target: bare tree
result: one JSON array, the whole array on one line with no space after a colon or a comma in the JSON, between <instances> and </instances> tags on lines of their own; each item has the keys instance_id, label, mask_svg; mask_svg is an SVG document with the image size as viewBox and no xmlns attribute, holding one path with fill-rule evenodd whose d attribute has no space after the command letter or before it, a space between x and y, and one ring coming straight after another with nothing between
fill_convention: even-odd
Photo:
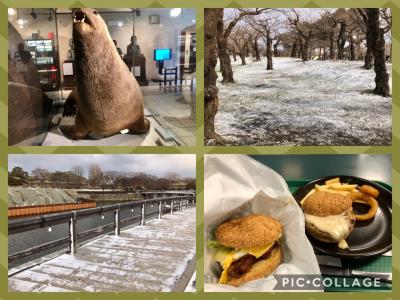
<instances>
[{"instance_id":1,"label":"bare tree","mask_svg":"<svg viewBox=\"0 0 400 300\"><path fill-rule=\"evenodd\" d=\"M374 59L375 82L376 86L375 85L374 93L387 97L390 96L389 80L389 76L387 72L386 66L385 51L385 47L384 30L380 28L380 13L378 8L374 9L368 8L365 10L367 15L368 21L368 31L373 41L371 45L373 51Z\"/></svg>"},{"instance_id":2,"label":"bare tree","mask_svg":"<svg viewBox=\"0 0 400 300\"><path fill-rule=\"evenodd\" d=\"M249 45L251 42L251 37L250 35L243 26L237 26L233 32L231 34L229 39L229 43L231 46L232 51L238 55L240 55L239 56L241 60L241 65L246 65L246 57L248 50Z\"/></svg>"},{"instance_id":3,"label":"bare tree","mask_svg":"<svg viewBox=\"0 0 400 300\"><path fill-rule=\"evenodd\" d=\"M83 167L79 166L74 166L71 168L71 172L75 175L81 177L83 177L84 173L84 171Z\"/></svg>"},{"instance_id":4,"label":"bare tree","mask_svg":"<svg viewBox=\"0 0 400 300\"><path fill-rule=\"evenodd\" d=\"M165 178L171 181L172 182L176 182L180 180L181 178L181 177L178 173L174 172L168 172L165 176Z\"/></svg>"},{"instance_id":5,"label":"bare tree","mask_svg":"<svg viewBox=\"0 0 400 300\"><path fill-rule=\"evenodd\" d=\"M373 65L374 56L372 46L373 42L373 38L372 33L368 28L368 23L369 23L367 14L365 9L361 8L358 8L357 11L359 15L363 22L363 26L362 26L366 34L366 48L367 46L364 62L364 68L367 69L371 69Z\"/></svg>"},{"instance_id":6,"label":"bare tree","mask_svg":"<svg viewBox=\"0 0 400 300\"><path fill-rule=\"evenodd\" d=\"M223 77L222 82L225 83L233 83L234 81L233 74L230 57L229 58L227 43L228 45L228 38L231 33L233 29L237 24L240 21L245 17L251 15L257 15L268 9L264 8L257 8L253 9L234 9L237 13L232 19L231 18L225 27L224 20L224 10L218 10L217 19L217 35L218 55L220 62L222 77Z\"/></svg>"},{"instance_id":7,"label":"bare tree","mask_svg":"<svg viewBox=\"0 0 400 300\"><path fill-rule=\"evenodd\" d=\"M75 182L76 184L80 184L84 174L84 170L83 167L79 166L74 166L71 168L71 172L74 174Z\"/></svg>"},{"instance_id":8,"label":"bare tree","mask_svg":"<svg viewBox=\"0 0 400 300\"><path fill-rule=\"evenodd\" d=\"M217 54L216 50L217 44L217 28L219 20L219 16L223 13L223 9L205 9L204 16L204 22L205 26L204 33L204 84L205 120L204 125L205 135L205 139L209 140L212 139L218 144L223 144L225 143L224 139L215 132L214 119L218 109L218 89L216 85L217 74L215 68L217 61Z\"/></svg>"},{"instance_id":9,"label":"bare tree","mask_svg":"<svg viewBox=\"0 0 400 300\"><path fill-rule=\"evenodd\" d=\"M92 164L89 169L89 183L92 187L96 187L102 185L104 177L103 171L102 171L101 167L97 164Z\"/></svg>"},{"instance_id":10,"label":"bare tree","mask_svg":"<svg viewBox=\"0 0 400 300\"><path fill-rule=\"evenodd\" d=\"M42 187L44 187L46 179L48 178L50 174L48 170L47 169L39 168L34 168L36 169L32 170L32 175L38 178L39 178L41 186Z\"/></svg>"},{"instance_id":11,"label":"bare tree","mask_svg":"<svg viewBox=\"0 0 400 300\"><path fill-rule=\"evenodd\" d=\"M273 48L274 50L273 51L274 57L278 57L279 55L278 46L279 48L279 46L282 42L281 38L279 34L276 35L275 43L273 44Z\"/></svg>"},{"instance_id":12,"label":"bare tree","mask_svg":"<svg viewBox=\"0 0 400 300\"><path fill-rule=\"evenodd\" d=\"M249 40L249 45L253 50L253 55L255 59L255 61L261 61L260 49L259 44L259 40L261 36L258 32L252 33L253 32L248 32Z\"/></svg>"},{"instance_id":13,"label":"bare tree","mask_svg":"<svg viewBox=\"0 0 400 300\"><path fill-rule=\"evenodd\" d=\"M310 22L306 21L301 21L300 16L296 9L291 10L292 14L288 16L288 20L291 27L297 34L298 39L298 43L303 61L309 61L310 47L311 40L313 37L313 26Z\"/></svg>"},{"instance_id":14,"label":"bare tree","mask_svg":"<svg viewBox=\"0 0 400 300\"><path fill-rule=\"evenodd\" d=\"M263 15L259 17L261 18L251 18L248 23L255 31L262 35L266 46L267 68L265 69L269 70L273 70L273 63L272 59L273 55L272 45L273 45L272 27L271 22L272 24L275 20L274 16L268 17L264 15Z\"/></svg>"}]
</instances>

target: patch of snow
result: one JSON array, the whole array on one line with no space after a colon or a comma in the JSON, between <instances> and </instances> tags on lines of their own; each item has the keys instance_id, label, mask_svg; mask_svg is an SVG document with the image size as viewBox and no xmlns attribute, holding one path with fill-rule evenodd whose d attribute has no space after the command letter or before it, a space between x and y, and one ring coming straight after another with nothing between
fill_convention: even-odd
<instances>
[{"instance_id":1,"label":"patch of snow","mask_svg":"<svg viewBox=\"0 0 400 300\"><path fill-rule=\"evenodd\" d=\"M103 236L80 247L75 255L64 254L41 264L14 274L9 277L9 291L33 291L37 292L54 291L171 291L179 278L184 272L189 262L195 257L196 243L196 209L189 209L182 212L166 216L161 219L147 222L145 226L140 226L121 231L121 235L117 237L112 235Z\"/></svg>"},{"instance_id":2,"label":"patch of snow","mask_svg":"<svg viewBox=\"0 0 400 300\"><path fill-rule=\"evenodd\" d=\"M247 61L247 65L242 66L239 62L232 62L235 83L222 85L218 79L219 97L219 109L215 119L216 132L237 145L390 145L392 126L391 115L392 101L391 97L383 97L369 93L374 87L375 74L373 70L362 69L363 61L315 61L303 62L296 58L274 58L274 70L266 70L266 61L264 57L261 62ZM391 64L387 63L391 86ZM223 78L219 72L219 79Z\"/></svg>"}]
</instances>

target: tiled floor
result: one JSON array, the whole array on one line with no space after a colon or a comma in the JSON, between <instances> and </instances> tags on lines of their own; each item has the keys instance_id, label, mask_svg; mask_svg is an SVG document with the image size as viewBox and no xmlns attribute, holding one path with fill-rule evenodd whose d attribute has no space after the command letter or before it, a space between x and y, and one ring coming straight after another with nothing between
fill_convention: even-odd
<instances>
[{"instance_id":1,"label":"tiled floor","mask_svg":"<svg viewBox=\"0 0 400 300\"><path fill-rule=\"evenodd\" d=\"M162 126L170 131L178 142L183 145L195 145L196 141L196 130L195 113L192 107L196 104L191 102L196 100L194 93L190 92L188 88L184 88L183 92L176 91L172 88L165 93L162 88L161 92L157 86L147 87L143 89L145 100L145 106L152 112L154 117L159 121Z\"/></svg>"}]
</instances>

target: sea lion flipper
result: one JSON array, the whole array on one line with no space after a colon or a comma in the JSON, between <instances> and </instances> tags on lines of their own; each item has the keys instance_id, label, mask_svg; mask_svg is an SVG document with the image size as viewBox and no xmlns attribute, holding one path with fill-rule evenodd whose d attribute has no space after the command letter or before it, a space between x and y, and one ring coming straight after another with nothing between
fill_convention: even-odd
<instances>
[{"instance_id":1,"label":"sea lion flipper","mask_svg":"<svg viewBox=\"0 0 400 300\"><path fill-rule=\"evenodd\" d=\"M150 127L150 123L148 119L146 118L144 118L140 120L131 125L129 129L131 133L139 134L143 134L149 131Z\"/></svg>"},{"instance_id":2,"label":"sea lion flipper","mask_svg":"<svg viewBox=\"0 0 400 300\"><path fill-rule=\"evenodd\" d=\"M84 138L85 137L90 133L90 129L89 131L82 121L79 112L76 116L75 121L75 125L69 126L60 126L60 129L62 132L67 138L75 140Z\"/></svg>"}]
</instances>

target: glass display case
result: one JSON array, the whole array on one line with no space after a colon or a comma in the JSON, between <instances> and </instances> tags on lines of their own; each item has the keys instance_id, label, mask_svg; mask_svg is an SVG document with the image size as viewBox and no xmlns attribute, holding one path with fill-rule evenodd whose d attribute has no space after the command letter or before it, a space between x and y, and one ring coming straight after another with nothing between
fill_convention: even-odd
<instances>
[{"instance_id":1,"label":"glass display case","mask_svg":"<svg viewBox=\"0 0 400 300\"><path fill-rule=\"evenodd\" d=\"M64 104L77 85L75 51L75 47L72 34L73 22L71 9L39 8L13 8L13 14L8 13L9 35L15 36L9 43L9 64L15 71L15 76L30 82L31 89L18 90L18 80L9 76L9 127L10 145L47 145L51 146L76 145L195 145L196 36L195 23L196 13L194 9L181 9L159 8L155 9L109 8L96 9L103 20L121 58L138 83L144 97L145 115L151 124L149 133L145 135L124 135L119 133L109 137L91 137L80 140L72 140L63 135L60 126L74 124L75 114L64 115ZM154 53L155 49L168 49L168 56L160 60L155 60Z\"/></svg>"},{"instance_id":2,"label":"glass display case","mask_svg":"<svg viewBox=\"0 0 400 300\"><path fill-rule=\"evenodd\" d=\"M55 42L51 39L25 39L26 49L31 53L33 61L37 67L40 78L40 82L44 91L49 91L58 90L60 87L60 83L58 65L58 60L56 56L56 47Z\"/></svg>"}]
</instances>

